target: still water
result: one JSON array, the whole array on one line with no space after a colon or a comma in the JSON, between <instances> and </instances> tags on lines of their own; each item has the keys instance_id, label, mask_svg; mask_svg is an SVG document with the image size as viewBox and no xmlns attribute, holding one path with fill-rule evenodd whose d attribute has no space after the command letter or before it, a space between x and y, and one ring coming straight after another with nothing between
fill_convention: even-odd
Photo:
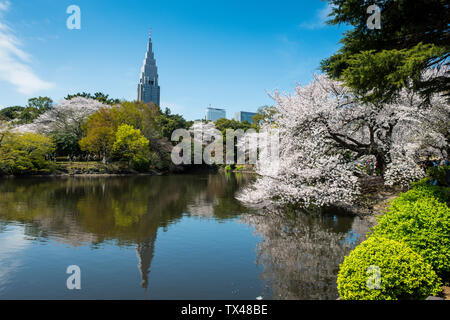
<instances>
[{"instance_id":1,"label":"still water","mask_svg":"<svg viewBox=\"0 0 450 320\"><path fill-rule=\"evenodd\" d=\"M358 218L331 213L318 215L305 213L291 214L250 210L235 200L235 194L253 178L238 174L197 174L193 175L119 177L0 179L0 299L257 299L337 299L336 278L339 265L347 253L362 240L367 230L366 224ZM68 290L66 268L75 264L81 268L81 290Z\"/></svg>"}]
</instances>

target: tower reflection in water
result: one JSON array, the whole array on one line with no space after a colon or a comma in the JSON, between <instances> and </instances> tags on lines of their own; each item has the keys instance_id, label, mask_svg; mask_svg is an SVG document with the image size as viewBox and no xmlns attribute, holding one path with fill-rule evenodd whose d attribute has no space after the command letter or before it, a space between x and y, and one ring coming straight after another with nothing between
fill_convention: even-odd
<instances>
[{"instance_id":1,"label":"tower reflection in water","mask_svg":"<svg viewBox=\"0 0 450 320\"><path fill-rule=\"evenodd\" d=\"M222 222L233 223L238 219L254 229L261 239L257 247L257 258L254 272L267 289L263 294L265 298L294 299L334 299L337 295L335 280L339 264L352 247L358 243L366 232L366 226L358 219L348 216L329 214L315 214L257 211L245 207L235 199L235 192L253 178L252 176L228 174L197 174L193 175L165 176L110 177L41 179L20 179L4 180L0 182L0 225L4 226L20 224L24 226L24 233L29 241L53 240L74 247L89 246L96 249L106 243L121 247L135 247L137 264L141 279L139 286L151 291L151 271L159 232L167 230L173 225L194 217L214 221L210 228L220 228ZM228 272L223 268L211 264L211 257L204 256L202 263L209 268L218 272ZM242 252L240 256L253 256L254 252ZM222 252L239 249L223 247ZM229 274L229 279L238 278L238 274ZM238 266L241 262L236 260L231 262ZM181 270L184 266L174 266ZM238 256L231 251L231 256ZM248 285L242 281L241 286ZM192 260L185 263L192 264Z\"/></svg>"}]
</instances>

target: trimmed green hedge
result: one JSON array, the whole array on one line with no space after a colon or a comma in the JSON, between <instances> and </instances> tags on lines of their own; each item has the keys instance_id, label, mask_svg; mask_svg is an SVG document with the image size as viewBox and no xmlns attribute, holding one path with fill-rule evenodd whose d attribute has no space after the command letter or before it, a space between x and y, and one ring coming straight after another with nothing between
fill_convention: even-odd
<instances>
[{"instance_id":1,"label":"trimmed green hedge","mask_svg":"<svg viewBox=\"0 0 450 320\"><path fill-rule=\"evenodd\" d=\"M445 186L449 187L447 184L446 176L448 171L450 170L450 166L441 166L437 167L432 167L427 170L427 176L430 177L429 180L431 180L431 177L437 180L438 184L441 186Z\"/></svg>"},{"instance_id":2,"label":"trimmed green hedge","mask_svg":"<svg viewBox=\"0 0 450 320\"><path fill-rule=\"evenodd\" d=\"M447 279L450 274L450 188L445 186L430 186L429 177L413 184L413 189L400 195L392 201L389 208L385 214L377 219L378 224L373 230L368 239L351 252L341 265L338 277L338 290L341 297L346 299L422 299L440 292L439 276ZM371 278L370 266L377 266L381 274L381 289L370 289L367 281ZM436 172L434 178L439 175Z\"/></svg>"},{"instance_id":3,"label":"trimmed green hedge","mask_svg":"<svg viewBox=\"0 0 450 320\"><path fill-rule=\"evenodd\" d=\"M437 189L429 188L419 188L408 191L391 202L391 206L385 214L378 219L378 224L373 231L374 235L405 242L414 250L423 256L426 261L431 264L436 272L441 276L450 272L450 210L446 203L441 202L433 196L438 194Z\"/></svg>"},{"instance_id":4,"label":"trimmed green hedge","mask_svg":"<svg viewBox=\"0 0 450 320\"><path fill-rule=\"evenodd\" d=\"M414 184L412 189L407 192L400 195L397 199L401 199L409 201L415 201L420 198L429 197L433 197L437 199L442 202L449 204L450 202L450 188L446 187L434 186L427 184L428 178L426 178Z\"/></svg>"},{"instance_id":5,"label":"trimmed green hedge","mask_svg":"<svg viewBox=\"0 0 450 320\"><path fill-rule=\"evenodd\" d=\"M341 298L345 300L386 300L409 299L424 299L431 295L437 294L441 291L439 278L428 263L426 263L422 257L411 249L407 244L393 240L379 237L370 237L354 249L345 259L341 265L337 280L338 286L338 291ZM376 268L379 268L379 289L370 286L377 283L373 281Z\"/></svg>"}]
</instances>

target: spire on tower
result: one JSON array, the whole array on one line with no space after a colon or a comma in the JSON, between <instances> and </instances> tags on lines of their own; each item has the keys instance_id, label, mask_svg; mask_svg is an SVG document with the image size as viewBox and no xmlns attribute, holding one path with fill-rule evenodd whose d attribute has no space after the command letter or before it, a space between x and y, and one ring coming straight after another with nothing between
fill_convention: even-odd
<instances>
[{"instance_id":1,"label":"spire on tower","mask_svg":"<svg viewBox=\"0 0 450 320\"><path fill-rule=\"evenodd\" d=\"M138 86L138 101L143 101L146 103L152 102L159 106L160 100L160 88L158 82L158 72L152 46L151 31L151 27L149 30L149 39L147 49L141 70L140 78Z\"/></svg>"}]
</instances>

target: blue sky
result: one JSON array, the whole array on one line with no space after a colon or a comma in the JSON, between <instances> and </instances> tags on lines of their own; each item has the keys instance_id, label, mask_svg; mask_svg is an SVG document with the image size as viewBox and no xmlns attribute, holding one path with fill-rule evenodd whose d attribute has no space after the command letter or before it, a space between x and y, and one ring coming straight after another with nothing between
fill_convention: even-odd
<instances>
[{"instance_id":1,"label":"blue sky","mask_svg":"<svg viewBox=\"0 0 450 320\"><path fill-rule=\"evenodd\" d=\"M337 50L344 27L326 26L323 22L328 11L327 2L318 0L292 1L221 1L129 0L125 1L91 0L0 0L0 106L25 105L28 98L43 95L58 101L69 93L102 91L115 98L136 99L137 83L148 40L148 29L152 28L153 46L158 67L161 90L161 107L167 107L191 120L203 118L208 105L227 109L228 119L237 111L255 111L259 106L273 103L266 93L276 90L292 92L297 83L305 84L317 73L320 61ZM81 8L81 30L70 30L66 28L67 7L74 4Z\"/></svg>"}]
</instances>

